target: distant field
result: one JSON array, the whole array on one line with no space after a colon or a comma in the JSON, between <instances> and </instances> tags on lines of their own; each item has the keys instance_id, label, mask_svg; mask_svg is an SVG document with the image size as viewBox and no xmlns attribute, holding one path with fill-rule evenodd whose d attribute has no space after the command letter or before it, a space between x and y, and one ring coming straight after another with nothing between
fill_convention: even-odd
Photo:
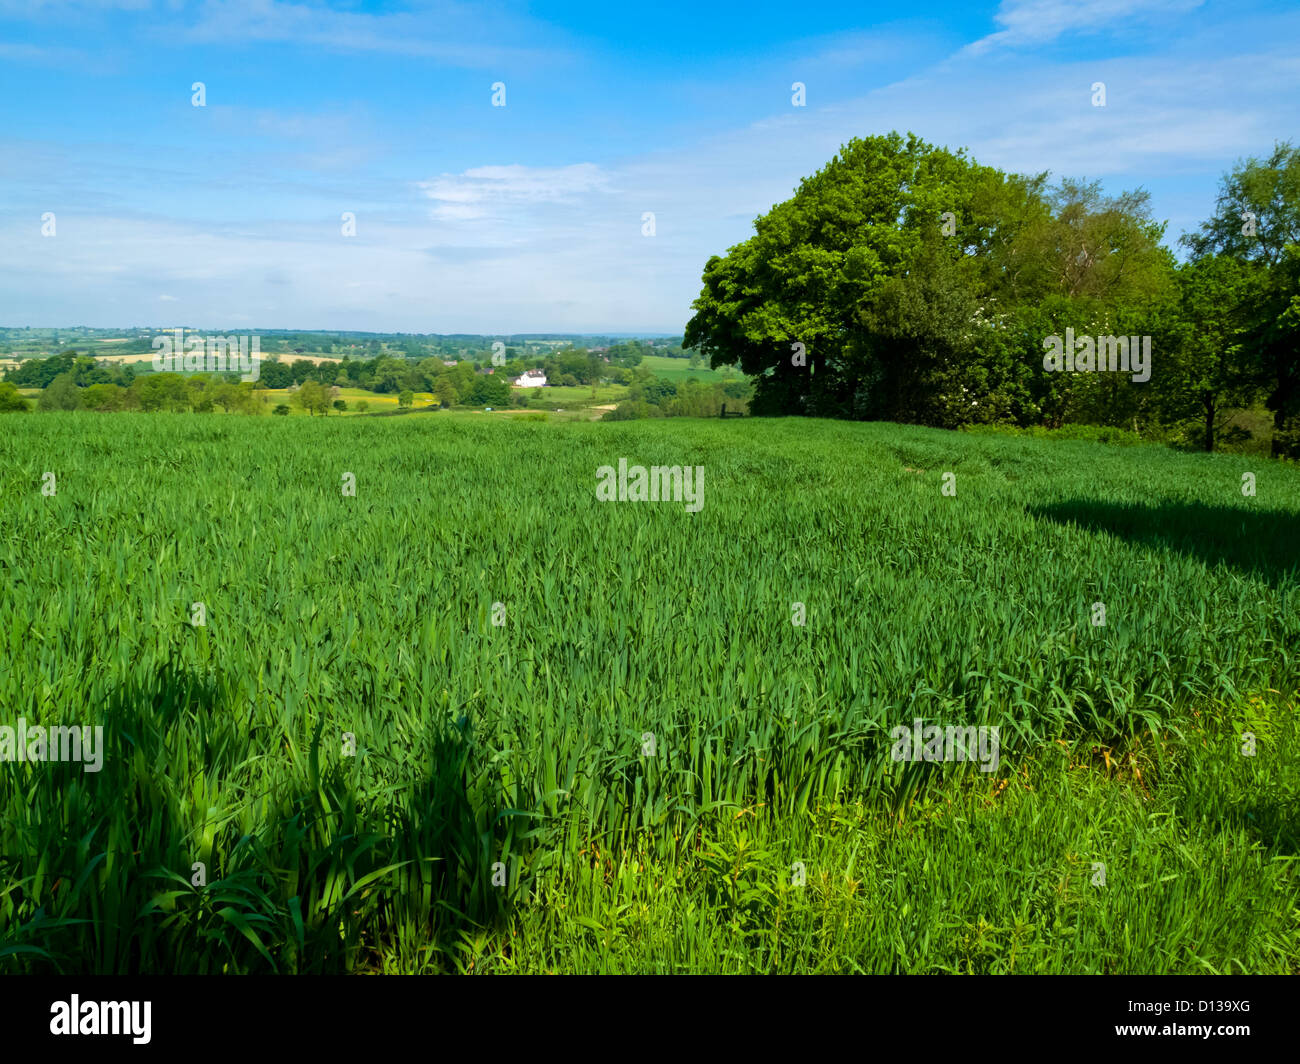
<instances>
[{"instance_id":1,"label":"distant field","mask_svg":"<svg viewBox=\"0 0 1300 1064\"><path fill-rule=\"evenodd\" d=\"M1300 677L1300 468L1258 459L803 419L546 424L469 411L390 418L5 415L0 436L0 541L8 592L0 597L0 702L30 720L105 725L103 770L50 762L0 763L0 971L641 972L1300 972L1300 743L1295 704ZM892 760L891 730L917 721L1000 728L1002 757L996 766ZM703 467L702 506L599 501L596 470L620 462ZM207 867L206 889L190 886L195 861ZM1245 472L1257 475L1258 496L1240 494Z\"/></svg>"},{"instance_id":2,"label":"distant field","mask_svg":"<svg viewBox=\"0 0 1300 1064\"><path fill-rule=\"evenodd\" d=\"M124 364L151 363L157 354L153 351L131 354L115 354L90 351L86 352L97 359ZM324 362L341 362L341 356L318 354L287 354L286 353L263 353L262 358L267 359L273 357L284 363L289 364L299 360L307 361L317 364Z\"/></svg>"},{"instance_id":3,"label":"distant field","mask_svg":"<svg viewBox=\"0 0 1300 1064\"><path fill-rule=\"evenodd\" d=\"M676 382L690 378L709 383L728 380L743 380L743 376L737 371L720 370L716 371L710 368L706 362L702 362L697 369L691 369L689 360L670 358L663 356L644 356L641 363L652 371L656 377Z\"/></svg>"},{"instance_id":4,"label":"distant field","mask_svg":"<svg viewBox=\"0 0 1300 1064\"><path fill-rule=\"evenodd\" d=\"M590 385L580 386L550 386L539 389L512 388L513 395L524 394L528 397L530 408L552 410L556 408L567 409L583 409L593 406L620 402L628 396L628 387L620 385L597 385L594 391Z\"/></svg>"},{"instance_id":5,"label":"distant field","mask_svg":"<svg viewBox=\"0 0 1300 1064\"><path fill-rule=\"evenodd\" d=\"M327 362L341 362L343 356L319 353L294 353L275 352L271 353L264 353L263 358L275 357L282 363L291 364L296 361L309 361L315 364Z\"/></svg>"},{"instance_id":6,"label":"distant field","mask_svg":"<svg viewBox=\"0 0 1300 1064\"><path fill-rule=\"evenodd\" d=\"M358 403L364 401L367 405L366 413L399 408L399 396L395 393L379 394L356 388L341 388L337 397L347 403L348 409L342 412L332 409L327 416L354 415L363 412L358 409ZM291 416L312 416L298 407L294 401L294 392L288 389L259 389L257 394L265 399L270 408L282 403L289 405ZM420 392L413 395L413 410L434 404L434 398L431 393Z\"/></svg>"}]
</instances>

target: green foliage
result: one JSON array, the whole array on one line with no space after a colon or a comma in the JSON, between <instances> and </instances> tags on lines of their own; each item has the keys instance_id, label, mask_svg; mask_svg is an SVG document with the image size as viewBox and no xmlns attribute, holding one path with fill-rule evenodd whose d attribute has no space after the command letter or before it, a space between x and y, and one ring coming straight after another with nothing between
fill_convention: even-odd
<instances>
[{"instance_id":1,"label":"green foliage","mask_svg":"<svg viewBox=\"0 0 1300 1064\"><path fill-rule=\"evenodd\" d=\"M1153 442L1134 432L1109 426L1099 426L1080 424L1068 424L1055 429L1038 426L1021 427L995 424L977 424L963 427L963 431L979 435L1001 435L1020 436L1041 439L1073 440L1124 446L1131 446Z\"/></svg>"},{"instance_id":2,"label":"green foliage","mask_svg":"<svg viewBox=\"0 0 1300 1064\"><path fill-rule=\"evenodd\" d=\"M59 376L70 375L75 384L82 387L97 383L115 383L125 386L131 382L133 372L129 367L121 368L98 365L93 358L78 355L74 350L68 350L44 359L34 358L23 361L18 368L8 373L6 379L20 387L33 387L46 388Z\"/></svg>"},{"instance_id":3,"label":"green foliage","mask_svg":"<svg viewBox=\"0 0 1300 1064\"><path fill-rule=\"evenodd\" d=\"M683 343L708 355L713 366L738 365L755 379L754 412L895 420L950 428L982 423L1058 426L1070 422L1190 433L1193 419L1208 450L1235 415L1265 394L1279 436L1300 407L1300 149L1281 143L1267 160L1248 160L1226 176L1214 219L1185 239L1194 260L1178 268L1142 189L1107 197L1100 183L1068 180L1048 188L1045 176L1008 175L910 136L895 134L852 140L788 199L757 220L753 237L708 262ZM1150 336L1154 353L1150 383L1115 372L1048 373L1042 367L1043 342L1070 329L1078 336Z\"/></svg>"},{"instance_id":4,"label":"green foliage","mask_svg":"<svg viewBox=\"0 0 1300 1064\"><path fill-rule=\"evenodd\" d=\"M329 411L331 402L329 390L314 380L306 380L293 395L294 402L311 415L327 415Z\"/></svg>"},{"instance_id":5,"label":"green foliage","mask_svg":"<svg viewBox=\"0 0 1300 1064\"><path fill-rule=\"evenodd\" d=\"M618 421L637 420L652 417L663 417L662 411L647 402L641 401L628 400L618 404L614 409L606 412L601 420L608 421Z\"/></svg>"},{"instance_id":6,"label":"green foliage","mask_svg":"<svg viewBox=\"0 0 1300 1064\"><path fill-rule=\"evenodd\" d=\"M1161 385L1172 394L1166 410L1170 419L1180 411L1176 404L1180 398L1201 420L1201 439L1204 450L1213 451L1216 437L1233 411L1250 405L1259 391L1258 373L1246 347L1250 325L1248 305L1254 268L1224 254L1191 260L1178 270L1179 310L1177 325L1167 336L1163 349Z\"/></svg>"},{"instance_id":7,"label":"green foliage","mask_svg":"<svg viewBox=\"0 0 1300 1064\"><path fill-rule=\"evenodd\" d=\"M1234 341L1242 343L1248 382L1265 391L1268 408L1274 412L1274 454L1286 454L1289 448L1288 425L1300 412L1300 149L1288 142L1276 144L1268 159L1251 158L1237 165L1222 180L1214 214L1197 232L1182 237L1195 259L1214 261L1218 274L1226 274L1229 263L1237 266L1228 302L1216 311L1211 299L1220 292L1207 292L1208 313L1217 319L1231 312Z\"/></svg>"},{"instance_id":8,"label":"green foliage","mask_svg":"<svg viewBox=\"0 0 1300 1064\"><path fill-rule=\"evenodd\" d=\"M27 399L19 393L18 388L12 383L4 380L0 385L0 412L30 412L31 406Z\"/></svg>"},{"instance_id":9,"label":"green foliage","mask_svg":"<svg viewBox=\"0 0 1300 1064\"><path fill-rule=\"evenodd\" d=\"M453 405L457 402L458 396L457 388L450 375L444 375L439 377L434 390L434 394L441 406L445 407Z\"/></svg>"},{"instance_id":10,"label":"green foliage","mask_svg":"<svg viewBox=\"0 0 1300 1064\"><path fill-rule=\"evenodd\" d=\"M266 388L276 390L286 388L294 383L293 371L290 367L278 361L272 360L264 360L259 367L259 383Z\"/></svg>"},{"instance_id":11,"label":"green foliage","mask_svg":"<svg viewBox=\"0 0 1300 1064\"><path fill-rule=\"evenodd\" d=\"M1242 262L1258 262L1270 266L1278 265L1286 256L1288 246L1300 245L1300 148L1288 142L1278 142L1266 159L1251 158L1236 165L1221 181L1214 214L1196 231L1181 238L1195 258L1220 254Z\"/></svg>"},{"instance_id":12,"label":"green foliage","mask_svg":"<svg viewBox=\"0 0 1300 1064\"><path fill-rule=\"evenodd\" d=\"M125 404L127 391L119 386L109 383L91 384L82 390L79 401L79 405L81 409L103 412L123 410Z\"/></svg>"},{"instance_id":13,"label":"green foliage","mask_svg":"<svg viewBox=\"0 0 1300 1064\"><path fill-rule=\"evenodd\" d=\"M152 374L138 379L132 386L139 408L145 412L168 411L179 411L187 408L189 396L186 388L184 376L178 373L165 372Z\"/></svg>"},{"instance_id":14,"label":"green foliage","mask_svg":"<svg viewBox=\"0 0 1300 1064\"><path fill-rule=\"evenodd\" d=\"M468 393L468 401L470 405L500 407L508 405L511 397L510 385L506 377L494 374L490 375L485 374L477 377Z\"/></svg>"},{"instance_id":15,"label":"green foliage","mask_svg":"<svg viewBox=\"0 0 1300 1064\"><path fill-rule=\"evenodd\" d=\"M230 412L245 414L255 414L261 411L255 391L255 385L251 382L234 383L226 381L212 385L211 396L215 404Z\"/></svg>"},{"instance_id":16,"label":"green foliage","mask_svg":"<svg viewBox=\"0 0 1300 1064\"><path fill-rule=\"evenodd\" d=\"M59 375L43 390L38 402L38 409L43 412L52 411L68 411L77 409L80 402L80 392L75 383L73 372L69 371Z\"/></svg>"},{"instance_id":17,"label":"green foliage","mask_svg":"<svg viewBox=\"0 0 1300 1064\"><path fill-rule=\"evenodd\" d=\"M795 196L756 221L754 237L705 265L703 289L682 342L710 357L711 365L736 364L758 380L755 407L758 413L808 413L850 415L863 380L873 377L869 363L874 345L864 322L878 321L886 335L877 342L888 345L899 329L886 308L863 314L870 301L892 298L879 292L882 284L907 278L916 262L928 257L932 277L944 272L937 259L947 258L954 274L941 285L954 296L952 307L967 308L977 296L997 296L992 280L1009 284L993 260L1007 254L1048 210L1041 194L1042 179L1013 178L915 138L892 135L850 140L827 166L802 182ZM959 219L959 236L939 237L946 212ZM949 333L968 326L969 317L944 325ZM920 414L903 408L890 415L914 421ZM808 365L799 365L792 345L802 344ZM907 295L894 292L895 311Z\"/></svg>"}]
</instances>

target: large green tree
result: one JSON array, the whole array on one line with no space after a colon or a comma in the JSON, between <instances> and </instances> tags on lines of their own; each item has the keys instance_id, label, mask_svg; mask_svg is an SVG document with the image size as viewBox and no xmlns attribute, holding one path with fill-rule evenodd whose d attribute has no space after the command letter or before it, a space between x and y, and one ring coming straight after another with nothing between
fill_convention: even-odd
<instances>
[{"instance_id":1,"label":"large green tree","mask_svg":"<svg viewBox=\"0 0 1300 1064\"><path fill-rule=\"evenodd\" d=\"M756 379L754 412L873 417L951 426L975 420L1035 421L1049 407L1064 416L1074 407L1101 408L1101 389L1117 390L1118 382L1088 384L1047 379L1041 370L1042 339L1067 325L1082 331L1107 317L1139 318L1170 289L1173 259L1159 244L1164 229L1149 218L1147 196L1140 190L1107 200L1096 183L1066 182L1049 191L1045 176L1009 175L908 135L892 134L853 140L824 168L802 182L794 196L755 221L755 236L708 261L683 344L703 351L713 366L736 365ZM1140 400L1132 395L1115 407L1131 413ZM1098 394L1082 403L1074 395Z\"/></svg>"},{"instance_id":2,"label":"large green tree","mask_svg":"<svg viewBox=\"0 0 1300 1064\"><path fill-rule=\"evenodd\" d=\"M755 411L849 415L862 376L862 311L866 300L885 279L906 274L926 238L946 225L951 234L947 253L953 257L978 252L1006 235L997 231L995 201L1031 191L1025 182L1008 197L1007 176L909 135L892 134L851 140L823 169L802 181L795 195L755 221L755 236L705 264L703 290L694 304L695 314L686 327L683 346L698 348L714 365L734 364L757 379Z\"/></svg>"},{"instance_id":3,"label":"large green tree","mask_svg":"<svg viewBox=\"0 0 1300 1064\"><path fill-rule=\"evenodd\" d=\"M1250 158L1239 163L1221 179L1214 215L1195 232L1182 238L1194 258L1221 255L1253 268L1248 304L1251 321L1245 341L1254 361L1255 371L1274 415L1275 454L1279 437L1300 415L1300 149L1289 142L1278 142L1267 158Z\"/></svg>"},{"instance_id":4,"label":"large green tree","mask_svg":"<svg viewBox=\"0 0 1300 1064\"><path fill-rule=\"evenodd\" d=\"M331 396L329 390L314 380L306 380L293 395L294 401L311 415L328 415L331 403Z\"/></svg>"},{"instance_id":5,"label":"large green tree","mask_svg":"<svg viewBox=\"0 0 1300 1064\"><path fill-rule=\"evenodd\" d=\"M1265 160L1253 157L1239 163L1221 179L1214 214L1195 232L1184 236L1182 240L1196 258L1211 254L1223 254L1242 261L1260 262L1271 268L1281 263L1290 245L1300 245L1300 149L1288 142L1278 142Z\"/></svg>"},{"instance_id":6,"label":"large green tree","mask_svg":"<svg viewBox=\"0 0 1300 1064\"><path fill-rule=\"evenodd\" d=\"M1167 392L1174 402L1196 407L1201 420L1204 450L1211 451L1227 417L1236 410L1249 405L1259 392L1247 345L1250 324L1248 306L1254 272L1251 265L1225 255L1208 255L1190 260L1178 270L1179 310L1177 325L1168 335L1169 349L1164 357ZM1168 409L1175 416L1180 412L1175 405Z\"/></svg>"}]
</instances>

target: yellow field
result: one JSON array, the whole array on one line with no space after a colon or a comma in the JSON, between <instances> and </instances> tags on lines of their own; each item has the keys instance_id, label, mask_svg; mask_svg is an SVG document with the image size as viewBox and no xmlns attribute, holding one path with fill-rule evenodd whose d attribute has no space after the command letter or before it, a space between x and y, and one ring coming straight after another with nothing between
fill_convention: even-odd
<instances>
[{"instance_id":1,"label":"yellow field","mask_svg":"<svg viewBox=\"0 0 1300 1064\"><path fill-rule=\"evenodd\" d=\"M90 354L97 360L121 364L151 363L155 356L154 352L116 355L104 354ZM307 354L288 354L278 353L275 357L285 364L291 364L295 361L307 361L317 364L324 362L340 362L342 357L338 356Z\"/></svg>"},{"instance_id":2,"label":"yellow field","mask_svg":"<svg viewBox=\"0 0 1300 1064\"><path fill-rule=\"evenodd\" d=\"M362 414L357 408L358 402L365 401L367 405L366 413L397 409L399 405L397 394L378 394L355 388L341 388L337 397L347 403L348 409L342 412L331 409L329 416ZM293 392L287 389L259 389L256 394L269 408L284 403L289 405L292 416L309 416L293 402ZM414 393L413 410L435 405L436 401L430 392Z\"/></svg>"}]
</instances>

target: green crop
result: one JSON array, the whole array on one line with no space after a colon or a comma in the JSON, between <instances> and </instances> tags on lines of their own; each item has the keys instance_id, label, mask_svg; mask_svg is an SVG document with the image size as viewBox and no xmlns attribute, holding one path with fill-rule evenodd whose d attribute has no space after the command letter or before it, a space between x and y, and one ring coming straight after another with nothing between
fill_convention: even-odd
<instances>
[{"instance_id":1,"label":"green crop","mask_svg":"<svg viewBox=\"0 0 1300 1064\"><path fill-rule=\"evenodd\" d=\"M6 418L0 428L0 723L102 725L104 765L0 763L0 971L932 971L1299 970L1294 706L1300 685L1300 470L1258 459L809 420L540 423L479 414L377 419L52 414ZM1000 767L891 761L889 731L914 721L999 728ZM704 504L599 502L596 469L619 462L704 467ZM1248 730L1260 744L1253 759L1238 752ZM1094 861L1107 866L1106 887L1092 886Z\"/></svg>"}]
</instances>

